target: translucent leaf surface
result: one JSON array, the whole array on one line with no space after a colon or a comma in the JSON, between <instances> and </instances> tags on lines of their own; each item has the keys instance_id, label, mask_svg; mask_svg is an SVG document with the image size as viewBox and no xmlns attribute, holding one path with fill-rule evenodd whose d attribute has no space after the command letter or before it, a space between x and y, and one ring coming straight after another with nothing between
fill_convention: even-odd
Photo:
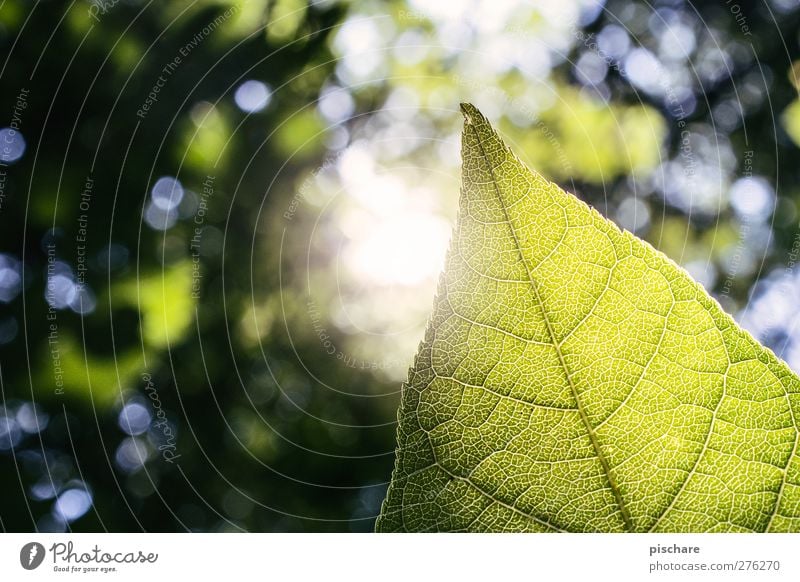
<instances>
[{"instance_id":1,"label":"translucent leaf surface","mask_svg":"<svg viewBox=\"0 0 800 582\"><path fill-rule=\"evenodd\" d=\"M742 329L684 271L651 246L615 226L585 204L525 167L472 105L462 105L466 121L462 138L463 182L459 217L429 326L403 394L399 420L397 461L390 488L377 524L377 531L709 531L800 531L800 464L797 421L800 417L800 379Z\"/></svg>"}]
</instances>

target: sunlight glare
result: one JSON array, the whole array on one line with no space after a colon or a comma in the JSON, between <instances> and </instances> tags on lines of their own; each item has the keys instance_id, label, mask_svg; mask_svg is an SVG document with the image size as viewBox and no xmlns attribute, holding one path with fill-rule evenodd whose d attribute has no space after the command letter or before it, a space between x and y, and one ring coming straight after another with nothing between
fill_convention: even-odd
<instances>
[{"instance_id":1,"label":"sunlight glare","mask_svg":"<svg viewBox=\"0 0 800 582\"><path fill-rule=\"evenodd\" d=\"M383 285L397 285L415 286L435 277L443 267L451 226L447 221L433 214L416 212L405 212L394 217L367 224L361 237L346 250L346 260L351 269L360 280Z\"/></svg>"}]
</instances>

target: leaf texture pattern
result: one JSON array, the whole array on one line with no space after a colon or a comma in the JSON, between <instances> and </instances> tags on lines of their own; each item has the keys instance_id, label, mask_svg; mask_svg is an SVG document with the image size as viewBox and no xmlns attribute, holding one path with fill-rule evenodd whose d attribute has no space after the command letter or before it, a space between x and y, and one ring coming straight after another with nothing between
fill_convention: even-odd
<instances>
[{"instance_id":1,"label":"leaf texture pattern","mask_svg":"<svg viewBox=\"0 0 800 582\"><path fill-rule=\"evenodd\" d=\"M800 378L731 319L699 284L663 254L613 224L583 202L523 166L477 109L464 103L465 126L462 137L463 181L459 215L430 321L403 393L399 417L397 461L376 529L380 531L450 531L735 532L800 531Z\"/></svg>"}]
</instances>

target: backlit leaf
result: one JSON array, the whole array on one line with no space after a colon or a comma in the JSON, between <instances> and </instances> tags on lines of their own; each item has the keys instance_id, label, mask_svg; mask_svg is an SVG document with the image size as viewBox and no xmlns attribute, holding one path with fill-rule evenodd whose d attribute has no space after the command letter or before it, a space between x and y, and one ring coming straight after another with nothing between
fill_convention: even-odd
<instances>
[{"instance_id":1,"label":"backlit leaf","mask_svg":"<svg viewBox=\"0 0 800 582\"><path fill-rule=\"evenodd\" d=\"M800 379L735 323L704 290L668 258L521 164L474 106L464 105L463 184L459 216L430 322L403 393L399 420L397 460L393 478L377 526L378 531L728 531L800 531L800 457L799 453Z\"/></svg>"}]
</instances>

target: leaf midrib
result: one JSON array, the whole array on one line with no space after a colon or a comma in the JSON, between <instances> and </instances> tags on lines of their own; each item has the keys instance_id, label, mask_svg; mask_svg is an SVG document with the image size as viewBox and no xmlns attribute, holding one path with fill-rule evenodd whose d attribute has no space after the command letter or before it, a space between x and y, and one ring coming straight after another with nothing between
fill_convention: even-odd
<instances>
[{"instance_id":1,"label":"leaf midrib","mask_svg":"<svg viewBox=\"0 0 800 582\"><path fill-rule=\"evenodd\" d=\"M469 115L465 115L465 125L471 128L475 136L483 158L486 162L505 220L508 225L521 261L525 268L527 275L543 317L551 342L555 350L576 403L577 409L588 434L593 447L603 469L610 488L621 514L625 531L632 532L633 527L630 515L611 471L610 465L601 448L597 437L586 413L580 396L573 382L571 374L562 353L543 301L540 295L536 281L524 256L513 224L508 214L494 170L492 163L485 150L480 134L475 127Z\"/></svg>"}]
</instances>

